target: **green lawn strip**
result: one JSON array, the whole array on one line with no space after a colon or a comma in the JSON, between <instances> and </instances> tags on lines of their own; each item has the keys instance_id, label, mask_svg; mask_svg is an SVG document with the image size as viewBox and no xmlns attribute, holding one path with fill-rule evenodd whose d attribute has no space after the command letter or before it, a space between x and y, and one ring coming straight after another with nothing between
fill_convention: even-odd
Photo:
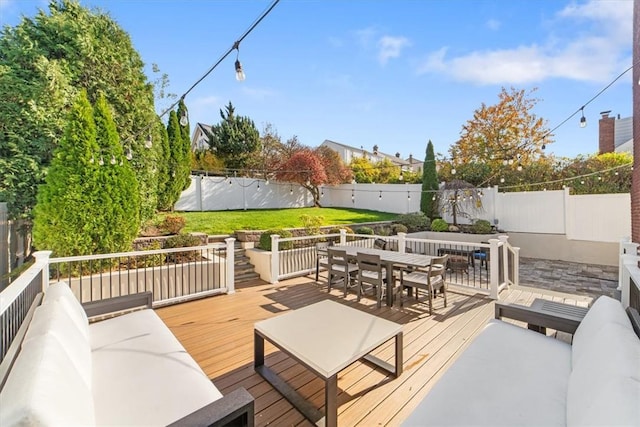
<instances>
[{"instance_id":1,"label":"green lawn strip","mask_svg":"<svg viewBox=\"0 0 640 427\"><path fill-rule=\"evenodd\" d=\"M335 208L297 208L293 209L278 209L200 212L176 212L172 215L179 215L184 217L186 222L183 232L203 232L211 235L218 234L230 234L237 230L262 230L280 228L294 228L303 226L300 216L305 215L323 217L323 225L353 224L357 223L394 220L398 214L366 210Z\"/></svg>"}]
</instances>

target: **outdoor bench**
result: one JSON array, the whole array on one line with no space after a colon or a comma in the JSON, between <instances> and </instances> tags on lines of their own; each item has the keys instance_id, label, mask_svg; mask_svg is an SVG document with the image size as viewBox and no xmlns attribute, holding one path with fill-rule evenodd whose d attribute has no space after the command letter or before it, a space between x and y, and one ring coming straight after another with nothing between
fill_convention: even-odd
<instances>
[{"instance_id":1,"label":"outdoor bench","mask_svg":"<svg viewBox=\"0 0 640 427\"><path fill-rule=\"evenodd\" d=\"M156 426L173 425L254 426L254 399L243 387L223 396L151 307L152 299L150 292L108 299L81 305L65 282L59 282L48 287L43 297L38 295L25 322L29 322L24 335L15 340L10 349L13 364L0 385L0 425L63 425ZM120 313L105 320L89 323L88 317Z\"/></svg>"},{"instance_id":2,"label":"outdoor bench","mask_svg":"<svg viewBox=\"0 0 640 427\"><path fill-rule=\"evenodd\" d=\"M564 321L556 322L552 316L536 308L496 303L496 319L490 321L417 406L402 425L409 426L582 426L586 425L627 426L640 426L640 323L637 310L632 309L624 310L620 302L602 295L595 302L574 331L572 345L551 337L498 319L508 317L535 324L538 328L556 327Z\"/></svg>"}]
</instances>

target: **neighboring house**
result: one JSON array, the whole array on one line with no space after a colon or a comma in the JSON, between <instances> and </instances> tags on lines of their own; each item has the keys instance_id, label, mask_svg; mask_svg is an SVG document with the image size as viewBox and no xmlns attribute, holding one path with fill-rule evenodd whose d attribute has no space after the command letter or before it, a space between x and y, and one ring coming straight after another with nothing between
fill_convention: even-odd
<instances>
[{"instance_id":1,"label":"neighboring house","mask_svg":"<svg viewBox=\"0 0 640 427\"><path fill-rule=\"evenodd\" d=\"M409 170L413 172L420 173L422 172L422 170L424 162L420 160L416 159L410 154L409 158L405 160L407 161Z\"/></svg>"},{"instance_id":2,"label":"neighboring house","mask_svg":"<svg viewBox=\"0 0 640 427\"><path fill-rule=\"evenodd\" d=\"M209 147L209 136L211 132L211 126L201 123L197 123L194 130L191 141L191 151L196 152L194 151L207 150Z\"/></svg>"},{"instance_id":3,"label":"neighboring house","mask_svg":"<svg viewBox=\"0 0 640 427\"><path fill-rule=\"evenodd\" d=\"M633 154L633 117L621 118L618 114L617 118L609 116L610 111L601 112L602 116L599 122L599 153L616 152L627 152Z\"/></svg>"},{"instance_id":4,"label":"neighboring house","mask_svg":"<svg viewBox=\"0 0 640 427\"><path fill-rule=\"evenodd\" d=\"M326 140L322 142L321 146L326 146L337 152L345 163L345 164L349 165L354 158L365 157L374 164L386 158L390 160L394 164L400 166L402 170L410 170L410 162L401 158L399 152L394 156L380 152L375 144L370 151L361 146L360 148L353 147L348 145L329 140Z\"/></svg>"}]
</instances>

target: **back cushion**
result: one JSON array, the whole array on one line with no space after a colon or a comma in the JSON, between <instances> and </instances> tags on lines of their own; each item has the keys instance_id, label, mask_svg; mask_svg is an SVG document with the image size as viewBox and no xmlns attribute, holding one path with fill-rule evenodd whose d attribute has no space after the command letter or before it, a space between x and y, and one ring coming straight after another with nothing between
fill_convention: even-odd
<instances>
[{"instance_id":1,"label":"back cushion","mask_svg":"<svg viewBox=\"0 0 640 427\"><path fill-rule=\"evenodd\" d=\"M569 380L567 399L567 425L572 426L595 425L640 425L640 341L633 331L625 326L612 322L602 326L596 334L586 343L581 356L572 369Z\"/></svg>"},{"instance_id":2,"label":"back cushion","mask_svg":"<svg viewBox=\"0 0 640 427\"><path fill-rule=\"evenodd\" d=\"M82 306L69 287L65 282L57 282L46 289L43 301L43 304L53 304L51 303L61 304L67 311L70 317L88 341L89 338L88 325L88 320L85 312Z\"/></svg>"},{"instance_id":3,"label":"back cushion","mask_svg":"<svg viewBox=\"0 0 640 427\"><path fill-rule=\"evenodd\" d=\"M620 302L612 298L605 296L600 296L591 307L578 327L573 337L572 348L572 365L576 365L584 352L584 348L589 346L589 344L599 331L605 324L615 323L631 329L631 324Z\"/></svg>"},{"instance_id":4,"label":"back cushion","mask_svg":"<svg viewBox=\"0 0 640 427\"><path fill-rule=\"evenodd\" d=\"M89 426L95 424L92 394L59 342L49 333L31 339L24 344L0 395L0 425L5 426L21 425L28 426Z\"/></svg>"},{"instance_id":5,"label":"back cushion","mask_svg":"<svg viewBox=\"0 0 640 427\"><path fill-rule=\"evenodd\" d=\"M52 336L58 341L73 364L80 374L88 388L91 389L92 377L91 349L89 342L72 319L63 305L58 303L50 303L41 305L35 310L34 315L24 339L23 346L30 340L47 334Z\"/></svg>"}]
</instances>

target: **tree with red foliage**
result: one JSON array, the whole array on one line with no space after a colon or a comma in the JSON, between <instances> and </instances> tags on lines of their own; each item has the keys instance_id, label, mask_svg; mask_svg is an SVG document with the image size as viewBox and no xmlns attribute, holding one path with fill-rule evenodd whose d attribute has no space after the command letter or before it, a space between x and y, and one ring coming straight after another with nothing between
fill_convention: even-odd
<instances>
[{"instance_id":1,"label":"tree with red foliage","mask_svg":"<svg viewBox=\"0 0 640 427\"><path fill-rule=\"evenodd\" d=\"M342 162L338 155L334 156L322 147L316 150L312 150L308 148L303 148L293 153L289 159L282 164L276 173L276 179L280 181L287 181L297 183L310 192L313 196L314 206L320 207L320 193L319 186L326 184L337 184L350 181L350 171Z\"/></svg>"}]
</instances>

